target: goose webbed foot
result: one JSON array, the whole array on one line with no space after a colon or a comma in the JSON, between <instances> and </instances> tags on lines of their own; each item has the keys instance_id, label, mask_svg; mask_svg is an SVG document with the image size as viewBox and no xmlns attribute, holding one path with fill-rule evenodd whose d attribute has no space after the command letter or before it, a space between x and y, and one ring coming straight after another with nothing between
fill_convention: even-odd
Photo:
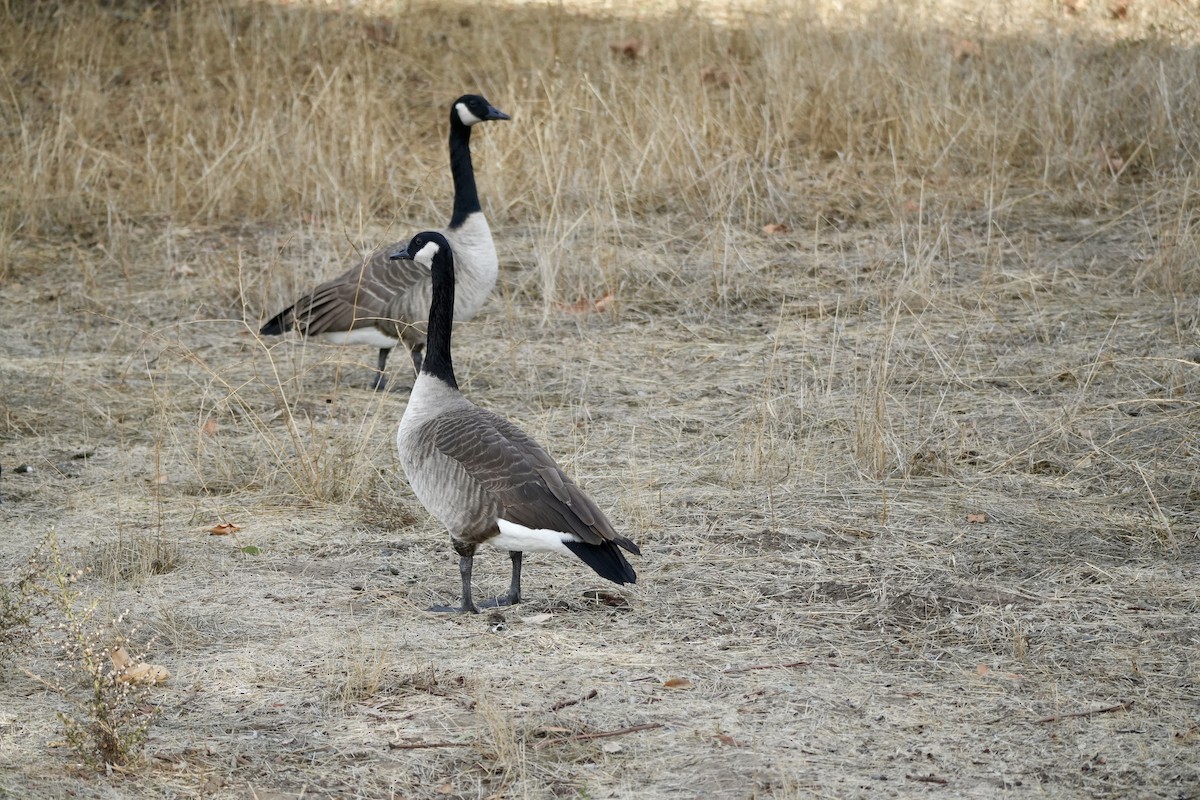
<instances>
[{"instance_id":1,"label":"goose webbed foot","mask_svg":"<svg viewBox=\"0 0 1200 800\"><path fill-rule=\"evenodd\" d=\"M457 607L442 605L434 605L427 610L431 612L479 613L479 608L474 602L472 596L471 583L473 556L466 556L460 555L459 568L462 582L461 605Z\"/></svg>"},{"instance_id":2,"label":"goose webbed foot","mask_svg":"<svg viewBox=\"0 0 1200 800\"><path fill-rule=\"evenodd\" d=\"M453 606L438 604L425 609L429 612L442 613L480 613L480 608L472 603L465 603L460 606Z\"/></svg>"}]
</instances>

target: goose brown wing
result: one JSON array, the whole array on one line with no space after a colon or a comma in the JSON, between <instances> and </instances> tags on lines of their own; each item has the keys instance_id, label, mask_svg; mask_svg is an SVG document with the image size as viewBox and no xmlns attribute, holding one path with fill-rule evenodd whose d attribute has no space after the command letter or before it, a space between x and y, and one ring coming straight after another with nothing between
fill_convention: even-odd
<instances>
[{"instance_id":1,"label":"goose brown wing","mask_svg":"<svg viewBox=\"0 0 1200 800\"><path fill-rule=\"evenodd\" d=\"M342 274L317 286L313 291L297 300L290 311L294 326L305 335L345 331L375 325L391 296L416 284L423 276L423 268L410 261L389 261L390 248L383 248L372 255L360 265L353 267Z\"/></svg>"},{"instance_id":2,"label":"goose brown wing","mask_svg":"<svg viewBox=\"0 0 1200 800\"><path fill-rule=\"evenodd\" d=\"M602 512L557 465L538 443L510 422L486 410L472 407L439 415L435 422L434 446L443 454L459 463L492 508L503 518L529 528L555 530L574 534L588 544L598 545L610 540L619 543L625 538L618 536Z\"/></svg>"}]
</instances>

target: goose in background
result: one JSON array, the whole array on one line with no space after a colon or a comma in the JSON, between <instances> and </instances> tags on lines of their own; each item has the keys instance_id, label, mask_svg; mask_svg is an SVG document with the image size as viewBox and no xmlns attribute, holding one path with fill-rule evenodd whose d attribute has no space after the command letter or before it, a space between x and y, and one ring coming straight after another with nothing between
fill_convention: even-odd
<instances>
[{"instance_id":1,"label":"goose in background","mask_svg":"<svg viewBox=\"0 0 1200 800\"><path fill-rule=\"evenodd\" d=\"M618 584L636 584L637 575L619 548L640 555L638 546L617 532L594 502L560 469L551 456L531 437L503 417L475 405L458 390L451 358L451 333L455 303L455 253L446 237L436 232L422 232L392 258L410 261L430 272L432 288L426 352L397 433L399 459L413 491L424 506L447 527L456 553L460 554L461 606L434 606L431 611L478 612L479 608L520 603L522 552L543 551L578 557L599 575ZM472 598L471 582L473 558L478 546L484 542L510 552L512 569L508 594L477 605Z\"/></svg>"},{"instance_id":2,"label":"goose in background","mask_svg":"<svg viewBox=\"0 0 1200 800\"><path fill-rule=\"evenodd\" d=\"M426 336L417 323L424 322L431 295L430 273L409 262L396 263L387 256L404 244L400 241L378 250L357 266L320 285L266 322L259 331L262 336L279 335L295 328L305 337L315 336L336 344L364 344L379 348L376 374L371 389L381 390L386 387L385 368L391 349L402 341L411 354L415 368L419 373ZM444 232L458 252L460 289L455 315L460 321L472 318L482 306L497 282L498 260L490 229L479 201L469 145L471 127L480 122L512 119L480 95L465 95L455 100L450 109L449 155L454 188L454 203L450 221Z\"/></svg>"}]
</instances>

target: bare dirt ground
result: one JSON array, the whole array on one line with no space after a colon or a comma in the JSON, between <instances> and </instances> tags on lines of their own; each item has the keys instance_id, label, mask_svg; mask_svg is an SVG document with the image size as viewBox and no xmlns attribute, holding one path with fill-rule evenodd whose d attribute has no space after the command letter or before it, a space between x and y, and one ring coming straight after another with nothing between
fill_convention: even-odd
<instances>
[{"instance_id":1,"label":"bare dirt ground","mask_svg":"<svg viewBox=\"0 0 1200 800\"><path fill-rule=\"evenodd\" d=\"M887 319L874 297L877 275L897 269L888 232L830 233L816 251L747 233L741 253L742 295L700 303L693 256L631 232L613 250L633 266L617 313L550 313L519 298L530 243L511 231L500 236L505 290L455 338L465 392L536 431L642 546L641 583L617 608L584 597L597 582L575 565L537 557L527 571L528 604L496 615L450 619L421 609L454 596L457 575L445 535L413 501L390 452L405 393L376 397L363 390L371 354L284 343L263 349L241 322L179 311L201 280L171 275L152 257L137 273L64 288L53 261L5 294L6 467L29 463L34 473L4 476L5 559L14 562L49 530L94 573L85 579L113 610L128 609L174 678L153 696L160 711L148 744L149 766L112 781L63 770L52 697L18 673L4 683L3 789L14 797L103 796L852 796L877 795L1191 797L1200 783L1196 746L1197 593L1194 394L1196 309L1130 298L1120 277L1138 257L1138 238L1092 220L1062 220L1020 233L1024 250L1002 258L982 298L970 218L960 220L959 256L937 268L936 307ZM286 396L329 498L306 500L296 491L279 398ZM864 474L850 433L882 403L883 478ZM195 233L183 249L217 256L238 250L240 238ZM478 559L483 593L503 589L507 562L498 554ZM170 551L168 572L145 566L151 542ZM241 526L233 538L207 534L222 519ZM645 725L656 727L607 738L569 738Z\"/></svg>"},{"instance_id":2,"label":"bare dirt ground","mask_svg":"<svg viewBox=\"0 0 1200 800\"><path fill-rule=\"evenodd\" d=\"M864 188L847 212L838 193L809 192L786 233L766 235L758 224L712 226L669 204L609 223L586 216L556 240L557 285L579 304L545 296L545 231L521 206L489 207L503 269L497 292L478 318L456 329L455 359L465 393L537 435L641 549L638 587L619 591L565 559L529 558L522 606L480 616L429 615L427 605L456 598L458 574L445 532L416 503L395 460L392 438L406 401L405 358L394 357L392 392L366 392L374 352L256 337L260 318L346 258L343 229L317 225L132 223L115 244L101 226L6 240L9 274L0 293L0 520L0 563L11 576L50 532L83 575L78 586L108 614L125 612L150 660L173 673L148 695L155 714L142 760L102 775L78 765L55 715L65 702L37 679L62 673L54 647L35 641L5 667L0 682L0 798L999 797L1200 798L1200 443L1197 412L1200 306L1194 293L1169 291L1163 275L1193 275L1195 242L1155 211L1152 194L1108 185L1104 201L1089 205L1033 190L1000 206L909 193L910 206ZM488 551L475 561L479 597L506 587L508 559ZM393 241L429 219L364 229L366 243ZM223 521L239 526L231 536L209 533Z\"/></svg>"}]
</instances>

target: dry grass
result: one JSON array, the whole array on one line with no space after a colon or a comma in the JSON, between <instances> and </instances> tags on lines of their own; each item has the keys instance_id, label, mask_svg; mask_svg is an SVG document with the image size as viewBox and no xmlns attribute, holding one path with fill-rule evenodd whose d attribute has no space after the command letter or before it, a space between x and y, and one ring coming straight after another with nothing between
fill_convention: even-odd
<instances>
[{"instance_id":1,"label":"dry grass","mask_svg":"<svg viewBox=\"0 0 1200 800\"><path fill-rule=\"evenodd\" d=\"M155 637L151 659L172 669L141 763L107 776L64 770L54 699L14 666L49 675L57 654L25 645L0 682L0 796L794 797L895 795L1197 797L1198 426L1200 114L1193 99L1200 17L1186 4L1139 2L1114 19L1111 3L820 3L799 13L770 2L661 4L573 2L488 5L227 3L3 4L0 31L0 280L0 456L7 582L49 529L90 576L80 586ZM433 619L420 609L453 595L458 578L445 536L412 499L391 449L405 394L363 392L372 352L258 339L258 321L351 257L448 217L444 106L462 91L479 90L515 118L473 138L476 168L502 261L501 286L481 316L458 329L456 360L466 392L541 437L644 550L629 607L610 607L580 594L594 583L577 566L538 556L527 569L528 604L496 618ZM504 587L507 559L484 555L476 572L483 595ZM240 526L230 537L207 534L224 520Z\"/></svg>"}]
</instances>

